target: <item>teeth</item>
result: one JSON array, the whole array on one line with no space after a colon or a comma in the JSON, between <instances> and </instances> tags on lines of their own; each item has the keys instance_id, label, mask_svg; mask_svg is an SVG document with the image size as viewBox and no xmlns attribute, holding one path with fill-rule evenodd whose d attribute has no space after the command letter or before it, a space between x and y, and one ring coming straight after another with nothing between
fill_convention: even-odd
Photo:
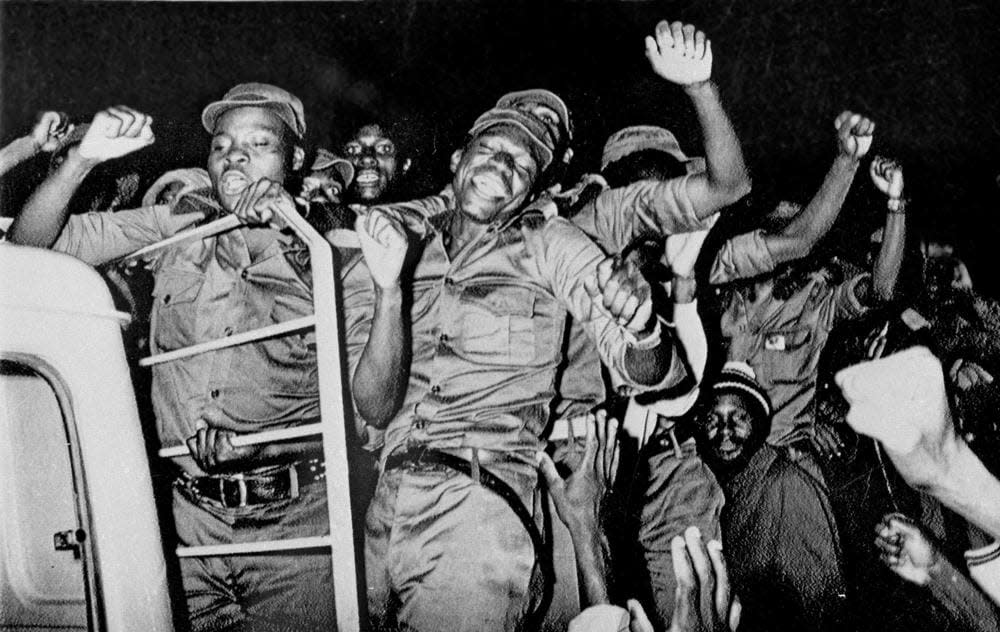
<instances>
[{"instance_id":1,"label":"teeth","mask_svg":"<svg viewBox=\"0 0 1000 632\"><path fill-rule=\"evenodd\" d=\"M373 184L378 181L379 177L377 173L373 172L363 172L355 177L355 181L360 184Z\"/></svg>"},{"instance_id":2,"label":"teeth","mask_svg":"<svg viewBox=\"0 0 1000 632\"><path fill-rule=\"evenodd\" d=\"M477 176L473 178L473 183L481 192L494 197L500 197L506 195L506 187L496 177L484 176Z\"/></svg>"},{"instance_id":3,"label":"teeth","mask_svg":"<svg viewBox=\"0 0 1000 632\"><path fill-rule=\"evenodd\" d=\"M227 195L232 196L238 195L249 186L250 182L246 176L240 172L234 171L229 171L224 173L221 180L222 186L222 192Z\"/></svg>"}]
</instances>

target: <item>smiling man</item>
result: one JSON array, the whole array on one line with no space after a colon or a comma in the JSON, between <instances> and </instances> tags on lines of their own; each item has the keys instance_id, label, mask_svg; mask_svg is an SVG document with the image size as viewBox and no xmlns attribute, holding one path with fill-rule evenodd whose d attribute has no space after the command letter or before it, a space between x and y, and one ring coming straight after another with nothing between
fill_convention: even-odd
<instances>
[{"instance_id":1,"label":"smiling man","mask_svg":"<svg viewBox=\"0 0 1000 632\"><path fill-rule=\"evenodd\" d=\"M81 143L34 194L18 218L11 241L55 248L97 265L167 237L198 219L232 213L247 224L205 240L182 243L157 252L150 265L155 281L149 346L155 355L313 313L311 282L305 247L298 240L267 225L279 208L292 209L295 202L282 185L303 163L304 112L299 98L276 86L254 83L238 85L203 110L202 123L212 137L207 167L212 187L181 196L173 205L67 217L67 206L80 182L99 163L140 149L153 142L150 117L126 108L111 108L98 114ZM326 531L327 513L320 444L288 443L233 447L234 435L313 422L319 418L317 371L312 334L303 333L246 344L154 365L152 376L152 399L160 441L164 446L187 445L191 456L174 461L173 510L179 544L187 547L319 535ZM180 566L191 630L328 630L335 626L328 552L181 558Z\"/></svg>"},{"instance_id":2,"label":"smiling man","mask_svg":"<svg viewBox=\"0 0 1000 632\"><path fill-rule=\"evenodd\" d=\"M685 376L670 339L652 315L648 290L637 270L616 270L596 246L564 218L548 217L529 207L554 160L556 140L544 121L519 109L494 108L476 119L462 148L454 154L451 194L371 210L376 222L389 219L383 235L395 234L398 243L405 229L423 242L412 274L395 274L372 293L408 310L372 308L371 337L352 378L356 408L368 423L385 429L379 484L366 520L366 563L370 612L376 629L509 631L523 629L541 599L548 562L531 508L538 481L534 453L545 445L540 436L547 424L566 320L570 314L584 327L611 372L639 391L675 383ZM411 331L408 345L379 345L374 331ZM385 261L377 243L361 240L368 262Z\"/></svg>"},{"instance_id":3,"label":"smiling man","mask_svg":"<svg viewBox=\"0 0 1000 632\"><path fill-rule=\"evenodd\" d=\"M844 594L839 537L828 497L816 480L766 441L772 416L771 402L749 366L741 362L729 362L708 389L697 419L697 439L701 456L717 476L727 500L720 519L734 588L745 605L740 630L839 630Z\"/></svg>"},{"instance_id":4,"label":"smiling man","mask_svg":"<svg viewBox=\"0 0 1000 632\"><path fill-rule=\"evenodd\" d=\"M348 190L348 200L353 203L368 205L386 201L397 184L407 173L412 165L411 157L403 155L403 148L399 146L398 139L391 131L379 124L372 123L360 127L350 140L343 145L343 153L354 167L355 176Z\"/></svg>"}]
</instances>

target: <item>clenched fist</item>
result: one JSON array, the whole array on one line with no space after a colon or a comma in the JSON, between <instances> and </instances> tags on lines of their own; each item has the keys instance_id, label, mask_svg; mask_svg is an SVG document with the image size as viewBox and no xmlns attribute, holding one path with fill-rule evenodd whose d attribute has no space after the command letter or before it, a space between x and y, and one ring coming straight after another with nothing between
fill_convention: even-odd
<instances>
[{"instance_id":1,"label":"clenched fist","mask_svg":"<svg viewBox=\"0 0 1000 632\"><path fill-rule=\"evenodd\" d=\"M375 208L365 214L358 216L355 225L364 257L374 281L379 288L386 289L397 287L407 252L408 242L405 230L400 222L381 209Z\"/></svg>"},{"instance_id":2,"label":"clenched fist","mask_svg":"<svg viewBox=\"0 0 1000 632\"><path fill-rule=\"evenodd\" d=\"M634 260L618 256L606 258L598 264L595 275L584 280L584 286L595 309L608 315L618 324L634 335L647 330L652 321L652 297L650 287Z\"/></svg>"},{"instance_id":3,"label":"clenched fist","mask_svg":"<svg viewBox=\"0 0 1000 632\"><path fill-rule=\"evenodd\" d=\"M247 186L240 196L231 212L245 223L251 225L268 224L278 230L285 226L283 215L297 212L294 200L281 184L262 177L261 179Z\"/></svg>"},{"instance_id":4,"label":"clenched fist","mask_svg":"<svg viewBox=\"0 0 1000 632\"><path fill-rule=\"evenodd\" d=\"M123 156L143 148L153 143L155 139L151 126L152 117L124 106L116 106L97 113L80 144L78 151L81 158L101 162Z\"/></svg>"},{"instance_id":5,"label":"clenched fist","mask_svg":"<svg viewBox=\"0 0 1000 632\"><path fill-rule=\"evenodd\" d=\"M58 112L48 111L41 114L31 133L31 137L38 151L49 152L55 151L63 140L75 127L69 123L68 115Z\"/></svg>"},{"instance_id":6,"label":"clenched fist","mask_svg":"<svg viewBox=\"0 0 1000 632\"><path fill-rule=\"evenodd\" d=\"M873 134L875 127L875 123L863 115L844 110L835 120L835 125L838 135L839 149L842 155L855 160L859 160L866 155L870 148L873 140Z\"/></svg>"},{"instance_id":7,"label":"clenched fist","mask_svg":"<svg viewBox=\"0 0 1000 632\"><path fill-rule=\"evenodd\" d=\"M870 169L870 173L873 183L879 191L888 196L889 200L899 200L902 195L904 183L902 166L892 159L877 156L873 158Z\"/></svg>"}]
</instances>

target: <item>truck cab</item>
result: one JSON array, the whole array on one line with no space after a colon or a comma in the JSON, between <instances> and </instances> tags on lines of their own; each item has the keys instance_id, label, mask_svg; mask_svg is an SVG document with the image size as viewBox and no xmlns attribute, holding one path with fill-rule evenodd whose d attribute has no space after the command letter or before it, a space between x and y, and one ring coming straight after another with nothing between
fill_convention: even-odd
<instances>
[{"instance_id":1,"label":"truck cab","mask_svg":"<svg viewBox=\"0 0 1000 632\"><path fill-rule=\"evenodd\" d=\"M130 316L116 310L104 280L93 269L71 256L0 242L0 481L0 630L164 631L173 629L163 546L154 500L149 463L122 338L122 325Z\"/></svg>"}]
</instances>

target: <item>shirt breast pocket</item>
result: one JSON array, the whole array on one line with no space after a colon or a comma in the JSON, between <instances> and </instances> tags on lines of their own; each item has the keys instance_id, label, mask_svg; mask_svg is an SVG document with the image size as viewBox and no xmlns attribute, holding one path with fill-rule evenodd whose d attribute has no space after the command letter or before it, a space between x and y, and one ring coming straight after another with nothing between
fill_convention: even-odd
<instances>
[{"instance_id":1,"label":"shirt breast pocket","mask_svg":"<svg viewBox=\"0 0 1000 632\"><path fill-rule=\"evenodd\" d=\"M795 383L800 381L811 372L810 365L812 357L812 334L808 328L797 328L766 331L762 333L763 339L763 366L765 374L760 377L773 383Z\"/></svg>"},{"instance_id":2,"label":"shirt breast pocket","mask_svg":"<svg viewBox=\"0 0 1000 632\"><path fill-rule=\"evenodd\" d=\"M152 330L156 347L161 350L169 350L191 345L199 341L194 330L195 322L196 300L204 283L204 275L200 273L171 269L165 269L156 276L153 289Z\"/></svg>"},{"instance_id":3,"label":"shirt breast pocket","mask_svg":"<svg viewBox=\"0 0 1000 632\"><path fill-rule=\"evenodd\" d=\"M483 364L506 365L526 365L535 358L535 335L533 318L536 295L530 289L497 284L480 284L464 289L461 296L462 326L458 348L468 360Z\"/></svg>"}]
</instances>

